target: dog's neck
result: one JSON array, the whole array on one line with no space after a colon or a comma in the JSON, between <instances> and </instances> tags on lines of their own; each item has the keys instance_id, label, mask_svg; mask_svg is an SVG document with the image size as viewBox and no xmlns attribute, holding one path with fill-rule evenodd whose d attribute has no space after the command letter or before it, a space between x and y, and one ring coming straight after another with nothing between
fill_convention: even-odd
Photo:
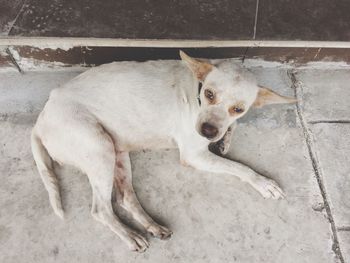
<instances>
[{"instance_id":1,"label":"dog's neck","mask_svg":"<svg viewBox=\"0 0 350 263\"><path fill-rule=\"evenodd\" d=\"M192 112L198 112L199 108L200 105L198 100L199 94L199 82L188 69L185 65L182 66L184 67L175 74L179 75L177 76L181 81L178 83L177 88L177 94L180 104L181 104L187 108Z\"/></svg>"}]
</instances>

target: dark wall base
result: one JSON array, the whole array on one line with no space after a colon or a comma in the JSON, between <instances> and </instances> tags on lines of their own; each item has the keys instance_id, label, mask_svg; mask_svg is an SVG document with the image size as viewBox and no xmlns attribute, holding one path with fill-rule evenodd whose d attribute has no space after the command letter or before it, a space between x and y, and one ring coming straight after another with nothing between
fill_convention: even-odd
<instances>
[{"instance_id":1,"label":"dark wall base","mask_svg":"<svg viewBox=\"0 0 350 263\"><path fill-rule=\"evenodd\" d=\"M50 65L50 63L58 62L65 66L91 66L98 65L115 61L141 61L163 59L179 59L179 48L146 48L124 47L75 47L67 50L46 48L42 49L27 46L11 47L12 52L16 53L14 57L20 58L33 59L37 64L44 63ZM254 48L238 47L236 48L186 48L182 49L190 55L194 57L205 58L237 58L242 60L249 59L262 59L268 61L274 61L284 63L304 64L309 62L318 61L343 61L350 64L350 49L308 48L270 48L264 47ZM8 66L11 62L10 58L2 51L0 58L0 66Z\"/></svg>"}]
</instances>

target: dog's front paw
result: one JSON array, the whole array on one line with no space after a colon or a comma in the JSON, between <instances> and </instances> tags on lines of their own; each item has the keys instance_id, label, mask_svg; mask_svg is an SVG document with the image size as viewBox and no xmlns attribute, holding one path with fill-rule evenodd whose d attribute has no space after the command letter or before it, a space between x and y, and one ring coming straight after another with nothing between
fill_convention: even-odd
<instances>
[{"instance_id":1,"label":"dog's front paw","mask_svg":"<svg viewBox=\"0 0 350 263\"><path fill-rule=\"evenodd\" d=\"M229 144L225 144L225 143L224 139L222 139L217 142L211 143L209 145L209 150L215 154L221 156L225 155L228 151L229 147Z\"/></svg>"},{"instance_id":2,"label":"dog's front paw","mask_svg":"<svg viewBox=\"0 0 350 263\"><path fill-rule=\"evenodd\" d=\"M264 198L281 199L285 198L285 194L275 181L271 179L266 178L262 176L258 176L252 183L252 185Z\"/></svg>"},{"instance_id":3,"label":"dog's front paw","mask_svg":"<svg viewBox=\"0 0 350 263\"><path fill-rule=\"evenodd\" d=\"M147 227L147 231L152 235L160 239L165 240L170 238L172 234L172 231L165 227L155 223Z\"/></svg>"}]
</instances>

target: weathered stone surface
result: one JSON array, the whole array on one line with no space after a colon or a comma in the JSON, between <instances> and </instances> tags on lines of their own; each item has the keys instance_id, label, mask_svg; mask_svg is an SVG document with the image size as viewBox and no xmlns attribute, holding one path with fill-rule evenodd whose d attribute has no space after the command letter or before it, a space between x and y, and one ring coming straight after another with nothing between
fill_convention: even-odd
<instances>
[{"instance_id":1,"label":"weathered stone surface","mask_svg":"<svg viewBox=\"0 0 350 263\"><path fill-rule=\"evenodd\" d=\"M338 237L340 245L340 246L342 249L342 253L344 258L344 262L350 262L350 231L339 231L338 233Z\"/></svg>"},{"instance_id":2,"label":"weathered stone surface","mask_svg":"<svg viewBox=\"0 0 350 263\"><path fill-rule=\"evenodd\" d=\"M11 61L11 59L9 55L8 53L7 55L6 49L7 47L0 46L0 69L3 68L9 68L13 67L13 65Z\"/></svg>"},{"instance_id":3,"label":"weathered stone surface","mask_svg":"<svg viewBox=\"0 0 350 263\"><path fill-rule=\"evenodd\" d=\"M15 22L15 20L19 13L25 1L23 0L13 0L9 1L7 0L0 0L0 37L8 35L12 27Z\"/></svg>"},{"instance_id":4,"label":"weathered stone surface","mask_svg":"<svg viewBox=\"0 0 350 263\"><path fill-rule=\"evenodd\" d=\"M349 100L350 96L350 90L349 86L350 80L350 71L349 67L341 69L339 68L317 69L310 69L300 70L297 75L298 80L302 82L303 90L303 101L304 107L303 111L307 121L332 120L349 120L350 106Z\"/></svg>"},{"instance_id":5,"label":"weathered stone surface","mask_svg":"<svg viewBox=\"0 0 350 263\"><path fill-rule=\"evenodd\" d=\"M32 36L81 37L97 37L139 39L252 39L253 35L256 4L256 0L239 0L231 1L227 0L215 1L206 0L202 1L175 1L167 2L151 0L143 1L115 1L111 0L99 1L76 1L60 0L55 2L43 0L28 0L21 15L16 22L11 35Z\"/></svg>"},{"instance_id":6,"label":"weathered stone surface","mask_svg":"<svg viewBox=\"0 0 350 263\"><path fill-rule=\"evenodd\" d=\"M264 0L259 3L259 10L256 35L257 39L266 39L285 40L289 39L308 40L341 41L349 41L350 37L349 24L349 15L348 11L350 7L350 3L345 0L337 0L333 1L331 6L327 0L313 0L303 1L299 0L295 1L283 0L277 2L273 0Z\"/></svg>"},{"instance_id":7,"label":"weathered stone surface","mask_svg":"<svg viewBox=\"0 0 350 263\"><path fill-rule=\"evenodd\" d=\"M29 116L36 117L43 107L49 95L50 91L69 80L79 73L75 71L71 71L67 72L47 72L43 73L37 72L33 72L22 74L17 72L1 73L0 94L0 119L4 120L17 118L17 121L23 121L27 120L31 122L33 118L28 118Z\"/></svg>"},{"instance_id":8,"label":"weathered stone surface","mask_svg":"<svg viewBox=\"0 0 350 263\"><path fill-rule=\"evenodd\" d=\"M350 133L350 124L316 124L311 126L311 129L314 135L316 152L317 153L323 179L327 194L329 198L334 218L336 225L341 227L346 226L350 227L350 166L349 167L350 159L350 137L348 136Z\"/></svg>"}]
</instances>

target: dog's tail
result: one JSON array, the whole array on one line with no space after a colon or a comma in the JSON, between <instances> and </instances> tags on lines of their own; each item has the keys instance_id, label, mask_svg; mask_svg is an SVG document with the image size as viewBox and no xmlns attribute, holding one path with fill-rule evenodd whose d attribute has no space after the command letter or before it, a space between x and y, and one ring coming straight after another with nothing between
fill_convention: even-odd
<instances>
[{"instance_id":1,"label":"dog's tail","mask_svg":"<svg viewBox=\"0 0 350 263\"><path fill-rule=\"evenodd\" d=\"M42 142L39 136L36 134L34 128L31 135L31 144L33 156L37 166L38 170L46 189L48 192L51 205L55 213L62 219L64 219L64 212L62 206L61 199L58 182L57 178L53 171L52 160Z\"/></svg>"}]
</instances>

